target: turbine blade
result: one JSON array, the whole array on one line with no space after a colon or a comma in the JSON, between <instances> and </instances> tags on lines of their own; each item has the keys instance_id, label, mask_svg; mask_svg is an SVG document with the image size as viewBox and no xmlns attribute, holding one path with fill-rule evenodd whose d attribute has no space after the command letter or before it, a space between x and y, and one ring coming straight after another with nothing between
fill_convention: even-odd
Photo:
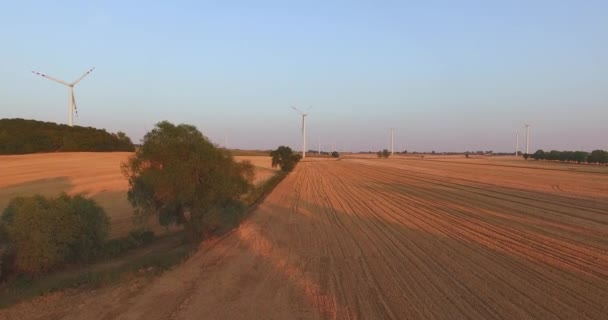
<instances>
[{"instance_id":1,"label":"turbine blade","mask_svg":"<svg viewBox=\"0 0 608 320\"><path fill-rule=\"evenodd\" d=\"M72 85L74 85L80 81L94 70L95 69L94 67L92 68L83 74L82 76L72 83Z\"/></svg>"},{"instance_id":2,"label":"turbine blade","mask_svg":"<svg viewBox=\"0 0 608 320\"><path fill-rule=\"evenodd\" d=\"M44 74L34 71L31 72L33 73L40 76L48 79L59 83L68 86L70 86L67 82L60 80Z\"/></svg>"},{"instance_id":3,"label":"turbine blade","mask_svg":"<svg viewBox=\"0 0 608 320\"><path fill-rule=\"evenodd\" d=\"M305 118L303 115L302 120L302 134L304 134L304 128L305 122Z\"/></svg>"},{"instance_id":4,"label":"turbine blade","mask_svg":"<svg viewBox=\"0 0 608 320\"><path fill-rule=\"evenodd\" d=\"M299 113L303 115L305 113L300 110L292 106L290 107Z\"/></svg>"},{"instance_id":5,"label":"turbine blade","mask_svg":"<svg viewBox=\"0 0 608 320\"><path fill-rule=\"evenodd\" d=\"M72 89L72 101L77 118L78 116L77 106L76 102L74 92Z\"/></svg>"}]
</instances>

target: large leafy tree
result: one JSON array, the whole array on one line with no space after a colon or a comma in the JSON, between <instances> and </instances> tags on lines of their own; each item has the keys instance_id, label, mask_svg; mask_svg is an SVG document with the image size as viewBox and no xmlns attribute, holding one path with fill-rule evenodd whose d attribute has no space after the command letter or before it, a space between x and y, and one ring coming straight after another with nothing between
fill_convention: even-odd
<instances>
[{"instance_id":1,"label":"large leafy tree","mask_svg":"<svg viewBox=\"0 0 608 320\"><path fill-rule=\"evenodd\" d=\"M538 149L532 156L532 158L536 160L544 160L545 158L545 153L542 149Z\"/></svg>"},{"instance_id":2,"label":"large leafy tree","mask_svg":"<svg viewBox=\"0 0 608 320\"><path fill-rule=\"evenodd\" d=\"M269 154L272 158L272 166L275 167L280 166L282 171L286 172L290 172L294 169L296 164L301 160L301 156L299 154L295 154L291 148L286 146L281 146L274 150Z\"/></svg>"},{"instance_id":3,"label":"large leafy tree","mask_svg":"<svg viewBox=\"0 0 608 320\"><path fill-rule=\"evenodd\" d=\"M136 210L136 215L142 218L157 214L161 225L178 224L186 226L188 230L200 235L207 231L205 223L205 215L219 207L228 207L238 201L240 196L250 189L254 174L253 167L249 162L238 163L225 151L215 147L195 126L183 124L177 125L164 121L157 124L154 129L144 136L143 144L129 160L123 164L123 171L129 181L130 187L127 197Z\"/></svg>"},{"instance_id":4,"label":"large leafy tree","mask_svg":"<svg viewBox=\"0 0 608 320\"><path fill-rule=\"evenodd\" d=\"M588 157L588 162L591 163L597 163L604 164L608 163L608 151L600 150L593 150L589 156Z\"/></svg>"}]
</instances>

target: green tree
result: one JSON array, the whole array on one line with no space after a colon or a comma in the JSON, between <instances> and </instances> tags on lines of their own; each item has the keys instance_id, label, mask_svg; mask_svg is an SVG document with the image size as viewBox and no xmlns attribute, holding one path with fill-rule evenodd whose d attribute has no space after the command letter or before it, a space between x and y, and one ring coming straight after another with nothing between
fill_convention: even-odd
<instances>
[{"instance_id":1,"label":"green tree","mask_svg":"<svg viewBox=\"0 0 608 320\"><path fill-rule=\"evenodd\" d=\"M588 152L580 151L575 151L573 154L573 161L575 161L578 163L586 162L589 155L589 153Z\"/></svg>"},{"instance_id":2,"label":"green tree","mask_svg":"<svg viewBox=\"0 0 608 320\"><path fill-rule=\"evenodd\" d=\"M33 274L44 272L70 261L86 261L100 251L107 237L109 228L109 220L103 209L92 200L77 196L72 197L63 194L58 197L49 199L38 195L30 197L18 197L11 200L1 216L1 223L10 247L14 254L14 267L17 272Z\"/></svg>"},{"instance_id":3,"label":"green tree","mask_svg":"<svg viewBox=\"0 0 608 320\"><path fill-rule=\"evenodd\" d=\"M333 151L331 155L333 158L339 158L340 156L338 152L337 151Z\"/></svg>"},{"instance_id":4,"label":"green tree","mask_svg":"<svg viewBox=\"0 0 608 320\"><path fill-rule=\"evenodd\" d=\"M545 155L547 160L560 160L561 152L556 150L551 150L550 152Z\"/></svg>"},{"instance_id":5,"label":"green tree","mask_svg":"<svg viewBox=\"0 0 608 320\"><path fill-rule=\"evenodd\" d=\"M279 166L283 172L289 172L294 169L296 164L301 160L301 156L298 154L294 154L293 150L289 147L285 146L280 146L275 150L271 151L270 155L272 158L272 164L273 168Z\"/></svg>"},{"instance_id":6,"label":"green tree","mask_svg":"<svg viewBox=\"0 0 608 320\"><path fill-rule=\"evenodd\" d=\"M544 160L545 158L545 152L542 150L540 149L536 151L531 157L536 160Z\"/></svg>"},{"instance_id":7,"label":"green tree","mask_svg":"<svg viewBox=\"0 0 608 320\"><path fill-rule=\"evenodd\" d=\"M150 215L157 215L161 225L177 224L184 225L194 236L201 236L210 229L205 223L205 215L213 209L233 206L245 192L251 188L254 174L253 166L248 162L238 163L224 150L217 148L194 126L184 124L176 125L164 121L157 124L154 129L144 136L143 144L129 160L123 164L123 172L128 179L130 187L127 197L136 210L136 216L144 219Z\"/></svg>"},{"instance_id":8,"label":"green tree","mask_svg":"<svg viewBox=\"0 0 608 320\"><path fill-rule=\"evenodd\" d=\"M597 163L604 164L608 163L608 151L600 150L593 150L589 156L587 161L590 163Z\"/></svg>"}]
</instances>

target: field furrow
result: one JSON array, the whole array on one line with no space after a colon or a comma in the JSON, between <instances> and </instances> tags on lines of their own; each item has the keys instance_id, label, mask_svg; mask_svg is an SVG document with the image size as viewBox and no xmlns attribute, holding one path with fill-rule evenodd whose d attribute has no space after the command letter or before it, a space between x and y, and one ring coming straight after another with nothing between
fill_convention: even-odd
<instances>
[{"instance_id":1,"label":"field furrow","mask_svg":"<svg viewBox=\"0 0 608 320\"><path fill-rule=\"evenodd\" d=\"M413 160L341 160L302 162L266 199L237 230L212 245L205 245L186 263L147 285L122 303L107 297L129 296L117 289L107 289L85 298L78 295L69 297L84 307L72 313L58 311L62 304L55 302L53 316L39 318L94 319L111 318L117 314L126 319L507 319L604 319L607 313L608 285L608 194L603 194L608 175L585 172L595 182L574 193L567 191L583 173L514 166L470 165L466 163ZM553 189L556 174L569 188ZM529 169L534 175L510 173Z\"/></svg>"}]
</instances>

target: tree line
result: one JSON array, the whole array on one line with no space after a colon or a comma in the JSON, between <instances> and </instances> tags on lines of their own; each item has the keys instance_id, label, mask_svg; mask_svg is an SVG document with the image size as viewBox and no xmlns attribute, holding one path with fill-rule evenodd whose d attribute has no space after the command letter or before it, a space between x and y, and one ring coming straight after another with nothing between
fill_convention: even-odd
<instances>
[{"instance_id":1,"label":"tree line","mask_svg":"<svg viewBox=\"0 0 608 320\"><path fill-rule=\"evenodd\" d=\"M535 153L531 154L524 154L524 159L546 160L566 162L587 163L608 164L608 151L602 150L595 150L590 153L583 151L560 151L556 150L546 151L539 149Z\"/></svg>"},{"instance_id":2,"label":"tree line","mask_svg":"<svg viewBox=\"0 0 608 320\"><path fill-rule=\"evenodd\" d=\"M77 126L71 127L67 125L33 120L19 119L0 119L0 154L22 154L48 152L91 151L98 151L102 152L106 151L134 151L134 145L128 136L124 132L110 133L102 129Z\"/></svg>"}]
</instances>

